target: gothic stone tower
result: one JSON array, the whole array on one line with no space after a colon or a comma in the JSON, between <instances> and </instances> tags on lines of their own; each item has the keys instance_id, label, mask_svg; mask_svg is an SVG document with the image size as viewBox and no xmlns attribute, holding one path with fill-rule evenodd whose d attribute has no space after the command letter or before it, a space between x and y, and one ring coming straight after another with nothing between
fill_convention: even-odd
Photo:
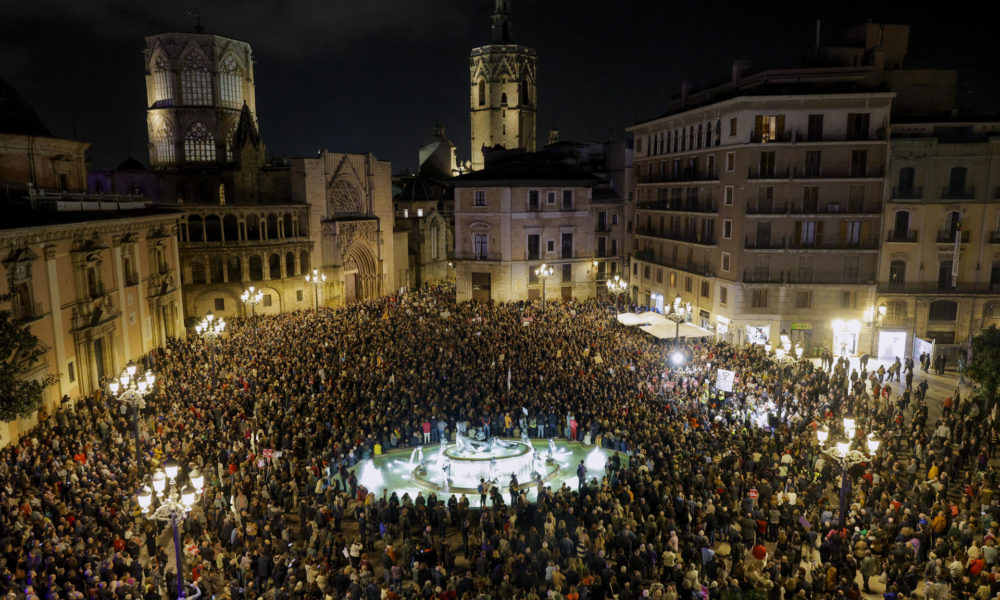
<instances>
[{"instance_id":1,"label":"gothic stone tower","mask_svg":"<svg viewBox=\"0 0 1000 600\"><path fill-rule=\"evenodd\" d=\"M534 49L512 42L509 0L497 0L492 19L492 43L472 49L470 60L471 161L473 171L484 168L483 147L503 146L508 149L522 148L530 152L536 148L536 117L537 105L536 54Z\"/></svg>"},{"instance_id":2,"label":"gothic stone tower","mask_svg":"<svg viewBox=\"0 0 1000 600\"><path fill-rule=\"evenodd\" d=\"M170 169L232 165L240 160L237 131L243 119L243 126L253 125L253 132L240 132L253 137L257 136L254 74L251 49L248 43L200 32L194 33L167 33L146 37L146 53L147 120L150 165L158 169ZM264 148L257 144L262 157ZM244 105L248 114L242 115Z\"/></svg>"}]
</instances>

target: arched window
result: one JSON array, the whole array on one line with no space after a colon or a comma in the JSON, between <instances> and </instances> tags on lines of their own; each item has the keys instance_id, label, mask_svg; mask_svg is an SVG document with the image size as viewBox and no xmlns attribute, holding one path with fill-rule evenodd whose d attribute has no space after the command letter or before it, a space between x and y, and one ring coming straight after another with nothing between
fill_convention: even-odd
<instances>
[{"instance_id":1,"label":"arched window","mask_svg":"<svg viewBox=\"0 0 1000 600\"><path fill-rule=\"evenodd\" d=\"M260 255L252 255L249 259L249 276L251 281L263 281L263 261Z\"/></svg>"},{"instance_id":2,"label":"arched window","mask_svg":"<svg viewBox=\"0 0 1000 600\"><path fill-rule=\"evenodd\" d=\"M205 226L206 237L205 241L210 242L218 242L222 241L221 218L217 215L207 215L204 222Z\"/></svg>"},{"instance_id":3,"label":"arched window","mask_svg":"<svg viewBox=\"0 0 1000 600\"><path fill-rule=\"evenodd\" d=\"M521 98L520 102L522 105L529 106L531 105L530 92L529 85L527 82L523 82L520 86Z\"/></svg>"},{"instance_id":4,"label":"arched window","mask_svg":"<svg viewBox=\"0 0 1000 600\"><path fill-rule=\"evenodd\" d=\"M711 147L712 143L712 125L710 121L705 124L705 147Z\"/></svg>"},{"instance_id":5,"label":"arched window","mask_svg":"<svg viewBox=\"0 0 1000 600\"><path fill-rule=\"evenodd\" d=\"M721 143L721 119L717 119L715 130L715 146L719 146Z\"/></svg>"},{"instance_id":6,"label":"arched window","mask_svg":"<svg viewBox=\"0 0 1000 600\"><path fill-rule=\"evenodd\" d=\"M667 130L666 134L666 138L665 149L668 154L670 152L671 142L671 132Z\"/></svg>"},{"instance_id":7,"label":"arched window","mask_svg":"<svg viewBox=\"0 0 1000 600\"><path fill-rule=\"evenodd\" d=\"M173 132L169 123L164 119L155 133L153 143L156 163L165 164L170 164L174 163L176 159L175 152L175 145Z\"/></svg>"},{"instance_id":8,"label":"arched window","mask_svg":"<svg viewBox=\"0 0 1000 600\"><path fill-rule=\"evenodd\" d=\"M220 256L213 256L210 260L210 277L212 282L215 283L224 282L225 268L224 258Z\"/></svg>"},{"instance_id":9,"label":"arched window","mask_svg":"<svg viewBox=\"0 0 1000 600\"><path fill-rule=\"evenodd\" d=\"M241 259L237 256L229 256L226 263L227 277L229 282L240 282L243 280Z\"/></svg>"},{"instance_id":10,"label":"arched window","mask_svg":"<svg viewBox=\"0 0 1000 600\"><path fill-rule=\"evenodd\" d=\"M957 303L950 300L938 300L930 304L929 308L928 319L932 321L954 321L957 316Z\"/></svg>"},{"instance_id":11,"label":"arched window","mask_svg":"<svg viewBox=\"0 0 1000 600\"><path fill-rule=\"evenodd\" d=\"M236 216L232 214L224 215L223 222L223 234L227 242L228 241L239 241L239 229L238 220Z\"/></svg>"},{"instance_id":12,"label":"arched window","mask_svg":"<svg viewBox=\"0 0 1000 600\"><path fill-rule=\"evenodd\" d=\"M501 105L506 106L507 104L507 97L506 93L502 93L501 96Z\"/></svg>"},{"instance_id":13,"label":"arched window","mask_svg":"<svg viewBox=\"0 0 1000 600\"><path fill-rule=\"evenodd\" d=\"M440 227L438 223L434 222L430 228L430 254L432 260L437 260L439 257L439 247Z\"/></svg>"},{"instance_id":14,"label":"arched window","mask_svg":"<svg viewBox=\"0 0 1000 600\"><path fill-rule=\"evenodd\" d=\"M152 70L153 78L153 92L152 105L156 107L172 106L174 102L174 75L171 71L168 61L162 54L158 54L154 61L154 65Z\"/></svg>"},{"instance_id":15,"label":"arched window","mask_svg":"<svg viewBox=\"0 0 1000 600\"><path fill-rule=\"evenodd\" d=\"M894 260L890 262L889 275L889 285L893 287L900 287L904 285L906 277L906 263L902 260Z\"/></svg>"},{"instance_id":16,"label":"arched window","mask_svg":"<svg viewBox=\"0 0 1000 600\"><path fill-rule=\"evenodd\" d=\"M703 131L702 124L699 123L697 130L697 139L696 143L698 149L702 147L702 135Z\"/></svg>"},{"instance_id":17,"label":"arched window","mask_svg":"<svg viewBox=\"0 0 1000 600\"><path fill-rule=\"evenodd\" d=\"M269 258L269 265L268 263L269 271L269 279L279 279L282 277L281 272L281 258L279 254L272 254Z\"/></svg>"},{"instance_id":18,"label":"arched window","mask_svg":"<svg viewBox=\"0 0 1000 600\"><path fill-rule=\"evenodd\" d=\"M286 275L290 277L297 275L295 267L295 256L293 252L287 252L285 258L285 263Z\"/></svg>"},{"instance_id":19,"label":"arched window","mask_svg":"<svg viewBox=\"0 0 1000 600\"><path fill-rule=\"evenodd\" d=\"M278 230L278 217L275 213L271 213L267 215L266 225L267 227L267 235L266 233L268 239L279 239Z\"/></svg>"},{"instance_id":20,"label":"arched window","mask_svg":"<svg viewBox=\"0 0 1000 600\"><path fill-rule=\"evenodd\" d=\"M196 214L189 217L187 227L189 234L189 242L204 242L204 231L202 217Z\"/></svg>"},{"instance_id":21,"label":"arched window","mask_svg":"<svg viewBox=\"0 0 1000 600\"><path fill-rule=\"evenodd\" d=\"M213 135L203 123L199 122L195 122L188 130L185 135L184 144L184 152L185 160L189 162L210 162L214 160L215 156L215 143Z\"/></svg>"},{"instance_id":22,"label":"arched window","mask_svg":"<svg viewBox=\"0 0 1000 600\"><path fill-rule=\"evenodd\" d=\"M288 238L293 237L293 221L291 213L285 213L283 219L283 237Z\"/></svg>"},{"instance_id":23,"label":"arched window","mask_svg":"<svg viewBox=\"0 0 1000 600\"><path fill-rule=\"evenodd\" d=\"M478 106L486 106L486 87L485 80L481 79L478 84Z\"/></svg>"},{"instance_id":24,"label":"arched window","mask_svg":"<svg viewBox=\"0 0 1000 600\"><path fill-rule=\"evenodd\" d=\"M232 127L228 132L225 137L225 158L226 162L234 162L234 139L236 128Z\"/></svg>"},{"instance_id":25,"label":"arched window","mask_svg":"<svg viewBox=\"0 0 1000 600\"><path fill-rule=\"evenodd\" d=\"M188 54L184 61L181 80L183 103L187 105L212 105L211 80L207 62L200 52L195 51Z\"/></svg>"},{"instance_id":26,"label":"arched window","mask_svg":"<svg viewBox=\"0 0 1000 600\"><path fill-rule=\"evenodd\" d=\"M892 233L893 241L906 241L909 230L910 213L907 211L899 211L895 213L894 225Z\"/></svg>"},{"instance_id":27,"label":"arched window","mask_svg":"<svg viewBox=\"0 0 1000 600\"><path fill-rule=\"evenodd\" d=\"M310 272L309 252L304 250L300 254L300 272L305 273Z\"/></svg>"},{"instance_id":28,"label":"arched window","mask_svg":"<svg viewBox=\"0 0 1000 600\"><path fill-rule=\"evenodd\" d=\"M254 214L251 214L246 217L245 223L246 231L246 239L248 240L257 241L261 239L260 224L258 216Z\"/></svg>"},{"instance_id":29,"label":"arched window","mask_svg":"<svg viewBox=\"0 0 1000 600\"><path fill-rule=\"evenodd\" d=\"M241 108L243 101L243 92L242 88L243 72L236 60L232 55L227 55L220 65L218 78L219 82L220 100L222 105L233 108Z\"/></svg>"}]
</instances>

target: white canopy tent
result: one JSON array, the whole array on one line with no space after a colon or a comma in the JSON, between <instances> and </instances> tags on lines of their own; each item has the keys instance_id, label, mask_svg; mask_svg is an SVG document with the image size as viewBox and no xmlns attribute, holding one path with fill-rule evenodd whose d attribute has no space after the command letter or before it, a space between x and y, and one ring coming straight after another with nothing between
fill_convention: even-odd
<instances>
[{"instance_id":1,"label":"white canopy tent","mask_svg":"<svg viewBox=\"0 0 1000 600\"><path fill-rule=\"evenodd\" d=\"M632 312L621 313L617 315L617 320L621 323L628 326L656 325L672 323L665 317L658 313L650 311L642 313L630 313Z\"/></svg>"},{"instance_id":2,"label":"white canopy tent","mask_svg":"<svg viewBox=\"0 0 1000 600\"><path fill-rule=\"evenodd\" d=\"M638 328L659 339L674 339L675 337L686 338L714 337L714 333L708 330L690 323L680 323L679 328L675 323L668 320L665 324L642 325Z\"/></svg>"}]
</instances>

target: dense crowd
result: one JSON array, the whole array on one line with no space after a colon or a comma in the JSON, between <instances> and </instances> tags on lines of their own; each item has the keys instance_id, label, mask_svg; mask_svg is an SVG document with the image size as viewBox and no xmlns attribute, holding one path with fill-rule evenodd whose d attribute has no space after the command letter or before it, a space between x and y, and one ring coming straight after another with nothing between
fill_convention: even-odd
<instances>
[{"instance_id":1,"label":"dense crowd","mask_svg":"<svg viewBox=\"0 0 1000 600\"><path fill-rule=\"evenodd\" d=\"M207 482L202 497L181 527L187 594L223 599L449 600L471 598L578 600L709 598L857 598L873 584L889 600L909 597L994 599L1000 590L997 533L1000 518L992 456L1000 443L994 422L966 397L929 398L926 384L908 387L914 363L869 374L834 360L823 370L808 361L782 366L757 346L738 347L705 341L665 344L618 324L608 306L597 302L554 304L455 304L452 287L323 310L235 320L218 346L214 386L207 345L199 339L176 340L145 358L158 375L157 387L141 414L141 462L131 442L131 410L99 393L41 420L29 434L0 452L0 591L8 598L126 599L177 597L171 531L138 515L135 494L151 471L167 457L202 468ZM439 441L459 427L489 429L493 435L555 436L606 447L611 458L604 473L588 473L579 487L506 489L500 481L480 510L478 494L397 494L391 490L364 490L355 465L378 452ZM836 424L850 410L857 418L859 443L873 431L884 440L876 459L849 468L848 514L839 515L840 468L817 446L816 427ZM714 389L719 368L737 372L732 393ZM928 404L943 403L941 419L928 423ZM667 359L675 351L686 357L678 368Z\"/></svg>"}]
</instances>

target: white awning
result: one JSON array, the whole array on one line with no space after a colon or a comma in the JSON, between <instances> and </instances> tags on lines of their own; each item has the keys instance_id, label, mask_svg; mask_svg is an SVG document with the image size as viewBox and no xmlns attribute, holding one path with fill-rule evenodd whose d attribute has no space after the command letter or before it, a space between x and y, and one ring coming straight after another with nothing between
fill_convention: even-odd
<instances>
[{"instance_id":1,"label":"white awning","mask_svg":"<svg viewBox=\"0 0 1000 600\"><path fill-rule=\"evenodd\" d=\"M697 338L704 337L714 337L714 333L708 330L690 323L681 323L678 330L676 323L669 322L662 324L643 325L638 328L660 339L672 339L676 336L680 338L686 338L693 337Z\"/></svg>"},{"instance_id":2,"label":"white awning","mask_svg":"<svg viewBox=\"0 0 1000 600\"><path fill-rule=\"evenodd\" d=\"M660 314L652 311L648 311L643 313L630 313L632 312L621 313L617 315L617 320L621 323L628 326L647 325L654 325L667 324L671 323L667 318Z\"/></svg>"}]
</instances>

